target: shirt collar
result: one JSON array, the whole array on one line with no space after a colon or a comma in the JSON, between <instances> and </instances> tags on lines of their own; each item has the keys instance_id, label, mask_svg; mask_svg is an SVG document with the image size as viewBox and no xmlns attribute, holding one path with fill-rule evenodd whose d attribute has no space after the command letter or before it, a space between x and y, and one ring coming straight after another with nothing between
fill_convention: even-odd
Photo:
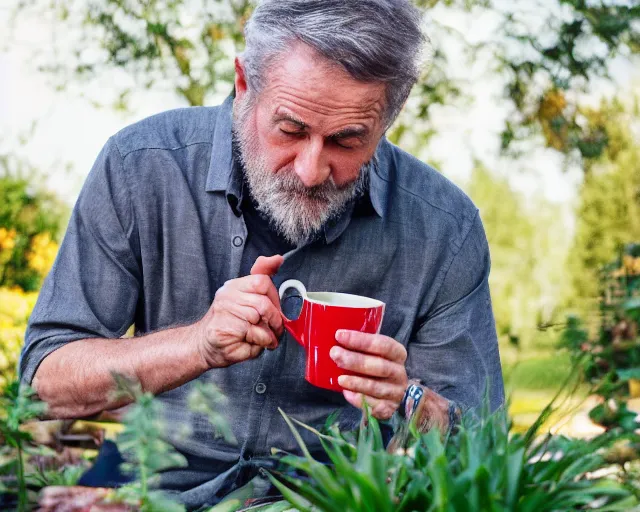
<instances>
[{"instance_id":1,"label":"shirt collar","mask_svg":"<svg viewBox=\"0 0 640 512\"><path fill-rule=\"evenodd\" d=\"M243 182L242 171L233 158L232 143L232 122L233 96L229 96L220 106L215 125L212 141L212 148L206 185L206 192L225 192L227 197L234 209L239 208L242 200ZM392 147L384 136L376 149L375 157L376 163L370 172L368 196L371 204L376 213L381 217L385 217L388 207L388 192L389 184L388 173L393 162ZM325 235L328 243L336 239L344 230L348 224L354 208L352 203L338 219L325 229Z\"/></svg>"},{"instance_id":2,"label":"shirt collar","mask_svg":"<svg viewBox=\"0 0 640 512\"><path fill-rule=\"evenodd\" d=\"M379 143L375 153L375 165L373 166L369 176L369 186L368 195L371 205L375 211L380 217L384 218L388 211L390 179L389 177L395 164L393 157L393 147L389 141L383 136Z\"/></svg>"},{"instance_id":3,"label":"shirt collar","mask_svg":"<svg viewBox=\"0 0 640 512\"><path fill-rule=\"evenodd\" d=\"M237 169L233 162L232 145L232 117L233 97L229 96L220 106L216 120L212 141L212 148L211 155L206 183L206 192L222 192L233 193L238 181L233 175L237 173Z\"/></svg>"}]
</instances>

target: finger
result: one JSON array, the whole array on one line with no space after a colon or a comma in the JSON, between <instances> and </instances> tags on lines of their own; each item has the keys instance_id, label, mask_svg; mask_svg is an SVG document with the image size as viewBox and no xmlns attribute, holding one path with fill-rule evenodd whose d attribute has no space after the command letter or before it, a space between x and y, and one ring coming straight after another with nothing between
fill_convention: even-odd
<instances>
[{"instance_id":1,"label":"finger","mask_svg":"<svg viewBox=\"0 0 640 512\"><path fill-rule=\"evenodd\" d=\"M394 402L390 402L385 400L379 400L372 397L366 396L360 393L356 393L348 390L344 390L343 395L348 402L355 407L362 409L365 400L373 416L378 419L383 420L389 419L393 415L397 408Z\"/></svg>"},{"instance_id":2,"label":"finger","mask_svg":"<svg viewBox=\"0 0 640 512\"><path fill-rule=\"evenodd\" d=\"M220 300L215 309L214 314L221 313L225 313L224 320L221 326L222 330L228 334L241 341L258 345L262 347L270 347L278 344L278 339L268 323L263 319L255 308L251 306L246 306L226 299Z\"/></svg>"},{"instance_id":3,"label":"finger","mask_svg":"<svg viewBox=\"0 0 640 512\"><path fill-rule=\"evenodd\" d=\"M346 375L341 375L338 379L339 385L346 389L356 393L360 393L373 398L392 401L398 407L404 395L405 389L401 384L377 380L358 376Z\"/></svg>"},{"instance_id":4,"label":"finger","mask_svg":"<svg viewBox=\"0 0 640 512\"><path fill-rule=\"evenodd\" d=\"M403 345L390 337L378 334L363 333L358 331L338 330L336 333L336 340L343 346L349 349L356 351L379 356L389 360L404 364L407 358L407 351Z\"/></svg>"},{"instance_id":5,"label":"finger","mask_svg":"<svg viewBox=\"0 0 640 512\"><path fill-rule=\"evenodd\" d=\"M276 311L275 316L275 323L280 322L280 328L274 331L271 325L265 321L264 317L260 315L259 311L254 307L250 305L244 305L234 301L225 298L220 300L216 305L215 313L222 312L227 314L227 321L225 321L225 330L231 334L236 333L236 336L246 341L250 326L258 326L271 333L273 342L268 345L260 344L268 348L276 348L278 345L278 338L282 333L283 330L281 317ZM267 298L263 297L264 301L271 304ZM229 329L232 325L234 329Z\"/></svg>"},{"instance_id":6,"label":"finger","mask_svg":"<svg viewBox=\"0 0 640 512\"><path fill-rule=\"evenodd\" d=\"M249 343L242 342L234 345L226 355L227 360L232 364L244 361L249 359L253 359L259 356L264 350L264 348L258 345L249 344Z\"/></svg>"},{"instance_id":7,"label":"finger","mask_svg":"<svg viewBox=\"0 0 640 512\"><path fill-rule=\"evenodd\" d=\"M258 324L258 328L259 327L274 334L271 345L264 347L268 350L275 350L279 345L279 336L276 332L275 334L269 324L267 324L264 320L260 320L262 321Z\"/></svg>"},{"instance_id":8,"label":"finger","mask_svg":"<svg viewBox=\"0 0 640 512\"><path fill-rule=\"evenodd\" d=\"M283 320L280 312L273 304L269 298L263 295L246 293L242 293L237 296L237 304L253 308L259 315L274 331L278 335L282 334L283 326ZM250 322L255 324L258 322Z\"/></svg>"},{"instance_id":9,"label":"finger","mask_svg":"<svg viewBox=\"0 0 640 512\"><path fill-rule=\"evenodd\" d=\"M264 295L241 291L242 288L246 289L248 284L237 282L241 280L234 280L227 283L217 291L214 303L214 311L219 311L224 310L229 311L248 320L251 324L256 324L264 317L273 328L278 336L282 334L283 328L283 323L282 316L279 309L275 307L270 299ZM247 314L243 307L255 309L255 313L250 312ZM263 277L269 281L269 285L274 286L268 278Z\"/></svg>"},{"instance_id":10,"label":"finger","mask_svg":"<svg viewBox=\"0 0 640 512\"><path fill-rule=\"evenodd\" d=\"M257 345L248 345L249 347L249 359L253 359L256 358L261 355L264 350L263 348Z\"/></svg>"},{"instance_id":11,"label":"finger","mask_svg":"<svg viewBox=\"0 0 640 512\"><path fill-rule=\"evenodd\" d=\"M250 344L259 346L263 348L271 348L277 346L278 341L273 331L265 324L260 325L249 325L245 338L245 341Z\"/></svg>"},{"instance_id":12,"label":"finger","mask_svg":"<svg viewBox=\"0 0 640 512\"><path fill-rule=\"evenodd\" d=\"M262 319L262 318L258 310L250 305L244 305L230 299L225 299L223 300L219 300L215 305L214 313L225 313L252 325L257 325Z\"/></svg>"},{"instance_id":13,"label":"finger","mask_svg":"<svg viewBox=\"0 0 640 512\"><path fill-rule=\"evenodd\" d=\"M280 255L276 255L269 257L261 256L257 258L251 269L250 274L253 275L266 275L271 277L275 275L284 261L284 257Z\"/></svg>"},{"instance_id":14,"label":"finger","mask_svg":"<svg viewBox=\"0 0 640 512\"><path fill-rule=\"evenodd\" d=\"M350 370L357 373L372 377L376 377L386 379L390 381L401 382L406 378L406 371L403 365L388 360L378 356L374 356L352 351L339 346L334 346L330 351L330 356L339 368Z\"/></svg>"},{"instance_id":15,"label":"finger","mask_svg":"<svg viewBox=\"0 0 640 512\"><path fill-rule=\"evenodd\" d=\"M269 277L265 275L251 275L231 281L233 289L243 292L264 295L268 297L279 313L281 311L279 295L273 283Z\"/></svg>"}]
</instances>

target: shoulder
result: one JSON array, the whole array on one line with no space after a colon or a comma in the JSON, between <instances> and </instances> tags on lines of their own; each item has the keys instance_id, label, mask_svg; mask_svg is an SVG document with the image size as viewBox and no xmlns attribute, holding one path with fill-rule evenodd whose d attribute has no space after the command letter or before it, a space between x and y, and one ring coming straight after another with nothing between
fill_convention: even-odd
<instances>
[{"instance_id":1,"label":"shoulder","mask_svg":"<svg viewBox=\"0 0 640 512\"><path fill-rule=\"evenodd\" d=\"M214 130L220 107L190 107L166 111L146 118L124 128L114 135L112 139L123 159L132 152L149 149L166 150L175 150L196 144L211 144Z\"/></svg>"},{"instance_id":2,"label":"shoulder","mask_svg":"<svg viewBox=\"0 0 640 512\"><path fill-rule=\"evenodd\" d=\"M478 224L478 209L468 195L455 184L434 168L385 140L381 145L380 160L381 164L377 170L378 178L386 183L388 208L391 218L402 223L410 222L414 227L430 237L445 238L455 251L459 249L473 226Z\"/></svg>"}]
</instances>

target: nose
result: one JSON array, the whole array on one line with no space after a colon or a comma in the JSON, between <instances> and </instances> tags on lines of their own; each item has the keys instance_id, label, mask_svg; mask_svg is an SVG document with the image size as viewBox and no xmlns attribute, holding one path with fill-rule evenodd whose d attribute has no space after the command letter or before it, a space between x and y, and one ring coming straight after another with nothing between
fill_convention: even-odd
<instances>
[{"instance_id":1,"label":"nose","mask_svg":"<svg viewBox=\"0 0 640 512\"><path fill-rule=\"evenodd\" d=\"M323 149L324 141L322 137L311 137L305 141L304 145L296 157L294 164L294 169L296 173L305 186L310 188L324 183L329 177L331 173L331 168L329 164L323 157Z\"/></svg>"}]
</instances>

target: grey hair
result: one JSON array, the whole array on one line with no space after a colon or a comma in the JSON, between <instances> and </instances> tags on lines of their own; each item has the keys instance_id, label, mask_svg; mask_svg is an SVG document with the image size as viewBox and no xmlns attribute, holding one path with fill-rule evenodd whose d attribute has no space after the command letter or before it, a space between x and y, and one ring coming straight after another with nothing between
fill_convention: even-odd
<instances>
[{"instance_id":1,"label":"grey hair","mask_svg":"<svg viewBox=\"0 0 640 512\"><path fill-rule=\"evenodd\" d=\"M385 123L387 127L396 119L419 76L430 41L421 29L422 17L420 11L407 0L261 0L245 27L246 48L243 57L246 78L250 88L259 93L264 86L265 70L293 44L298 41L306 44L331 62L341 65L357 81L384 83L386 87L386 98Z\"/></svg>"}]
</instances>

